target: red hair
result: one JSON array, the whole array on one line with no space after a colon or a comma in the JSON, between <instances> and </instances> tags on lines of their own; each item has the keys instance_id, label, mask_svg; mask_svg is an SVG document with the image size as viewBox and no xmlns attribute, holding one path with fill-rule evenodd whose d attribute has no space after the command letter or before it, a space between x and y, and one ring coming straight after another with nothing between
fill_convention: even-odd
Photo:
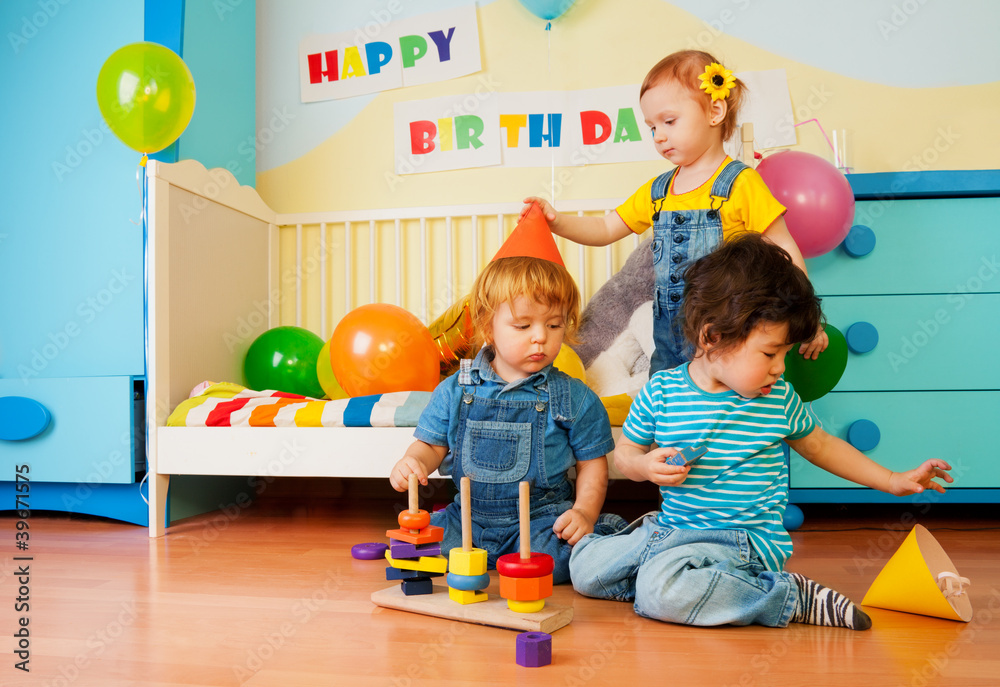
<instances>
[{"instance_id":1,"label":"red hair","mask_svg":"<svg viewBox=\"0 0 1000 687\"><path fill-rule=\"evenodd\" d=\"M640 98L649 89L665 81L674 80L681 84L694 94L697 99L701 99L706 110L711 106L711 96L705 91L701 89L699 77L711 63L721 64L713 55L702 51L686 50L673 53L664 58L649 71L641 85ZM728 140L736 131L738 114L747 94L747 86L737 78L726 99L727 107L726 114L721 124L722 141Z\"/></svg>"}]
</instances>

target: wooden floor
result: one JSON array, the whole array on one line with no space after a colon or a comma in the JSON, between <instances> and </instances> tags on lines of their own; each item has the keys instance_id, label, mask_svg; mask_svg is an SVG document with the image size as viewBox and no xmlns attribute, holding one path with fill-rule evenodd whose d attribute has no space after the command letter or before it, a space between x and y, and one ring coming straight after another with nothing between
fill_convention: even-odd
<instances>
[{"instance_id":1,"label":"wooden floor","mask_svg":"<svg viewBox=\"0 0 1000 687\"><path fill-rule=\"evenodd\" d=\"M553 665L531 670L514 662L515 632L377 608L368 600L372 591L386 587L383 564L350 558L351 544L380 540L395 521L396 500L360 499L349 481L338 500L307 495L304 504L286 494L264 494L255 504L188 519L172 527L165 538L149 540L145 529L104 519L33 513L30 520L30 611L11 614L19 588L13 557L15 517L0 515L5 540L0 588L0 684L11 686L232 685L303 687L314 685L594 685L861 686L1000 685L1000 520L995 509L957 507L807 510L807 525L793 535L796 553L787 566L858 599L909 530L910 516L931 529L962 574L972 579L971 597L976 616L969 624L869 608L875 627L866 633L793 624L786 629L751 627L690 628L638 618L629 604L581 598L567 585L557 587L552 601L575 607L574 622L553 634ZM22 616L29 617L31 674L17 670L12 637ZM625 501L610 508L632 517L649 504Z\"/></svg>"}]
</instances>

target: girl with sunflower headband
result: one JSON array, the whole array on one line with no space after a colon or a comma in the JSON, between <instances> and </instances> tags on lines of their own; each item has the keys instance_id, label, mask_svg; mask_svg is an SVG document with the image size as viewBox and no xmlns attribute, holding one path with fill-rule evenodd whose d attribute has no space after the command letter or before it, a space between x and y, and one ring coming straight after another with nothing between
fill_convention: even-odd
<instances>
[{"instance_id":1,"label":"girl with sunflower headband","mask_svg":"<svg viewBox=\"0 0 1000 687\"><path fill-rule=\"evenodd\" d=\"M650 70L640 88L640 106L658 153L676 167L648 181L612 213L600 218L557 213L547 201L538 197L527 197L525 204L539 203L554 233L584 245L603 246L653 226L652 248L655 280L653 298L654 320L654 350L650 364L650 374L677 366L689 359L694 351L685 343L681 322L686 267L741 232L757 232L789 253L795 265L806 272L804 261L782 218L786 209L774 197L756 171L726 155L722 144L736 132L738 112L747 95L747 87L713 56L701 51L685 50L668 55ZM806 357L814 359L829 343L821 327L815 336L799 348Z\"/></svg>"}]
</instances>

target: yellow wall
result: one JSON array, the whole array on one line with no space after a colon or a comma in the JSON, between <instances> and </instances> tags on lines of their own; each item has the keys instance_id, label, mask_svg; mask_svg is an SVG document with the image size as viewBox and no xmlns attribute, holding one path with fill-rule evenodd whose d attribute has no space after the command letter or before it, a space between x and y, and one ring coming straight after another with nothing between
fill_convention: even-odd
<instances>
[{"instance_id":1,"label":"yellow wall","mask_svg":"<svg viewBox=\"0 0 1000 687\"><path fill-rule=\"evenodd\" d=\"M280 213L509 201L533 194L548 196L553 173L556 179L555 200L575 198L623 198L666 167L664 162L628 163L561 168L488 168L398 176L393 171L392 113L395 102L474 92L485 85L499 91L570 90L639 83L652 65L669 52L690 47L691 37L700 37L706 48L736 72L785 68L797 123L817 117L828 131L844 128L849 131L853 166L860 172L994 168L1000 145L1000 130L991 124L1000 110L1000 83L948 88L897 88L856 80L786 59L724 34L713 35L701 20L661 0L631 0L627 3L583 0L554 22L550 33L515 0L499 0L479 9L483 72L460 79L383 92L349 124L313 150L293 162L258 174L258 192ZM800 126L798 149L829 157L829 149L815 124Z\"/></svg>"},{"instance_id":2,"label":"yellow wall","mask_svg":"<svg viewBox=\"0 0 1000 687\"><path fill-rule=\"evenodd\" d=\"M640 83L649 68L669 52L690 47L692 37L734 71L786 69L796 123L817 117L827 130L848 129L853 167L860 172L996 168L1000 131L993 123L1000 108L1000 83L948 88L896 88L858 80L791 61L724 34L714 35L701 20L661 0L600 1L582 0L554 23L550 33L515 0L498 0L479 9L483 72L459 79L381 93L349 124L304 156L288 164L257 174L257 189L278 212L291 213L518 201L528 195L552 196L558 209L560 200L623 198L668 166L663 161L556 168L487 168L398 176L393 171L393 103L494 88L499 91L571 90ZM369 230L366 224L352 228L352 253L344 253L342 227L327 227L328 271L324 282L310 265L320 253L319 226L302 228L303 290L301 309L296 310L293 293L282 292L281 324L301 323L326 338L347 309L369 301ZM459 266L455 284L447 285L441 275L445 259L443 227L431 222L427 288L434 304L425 321L430 322L466 291L474 278L467 242L457 241L453 249ZM407 251L402 277L391 264L380 264L373 301L395 302L397 279L401 279L402 306L419 315L420 267L414 255L419 229L409 223L402 228ZM832 159L827 144L814 123L798 127L799 149ZM295 228L282 230L281 263L283 273L296 268ZM589 253L585 298L604 280L603 254ZM482 265L497 249L496 224L486 222L477 260ZM349 260L356 297L351 304L344 303L343 266ZM582 279L575 248L563 243L561 248L576 277ZM633 245L624 243L613 250L614 269L619 268ZM390 250L391 225L378 225L379 245ZM326 331L322 331L321 291L327 292Z\"/></svg>"}]
</instances>

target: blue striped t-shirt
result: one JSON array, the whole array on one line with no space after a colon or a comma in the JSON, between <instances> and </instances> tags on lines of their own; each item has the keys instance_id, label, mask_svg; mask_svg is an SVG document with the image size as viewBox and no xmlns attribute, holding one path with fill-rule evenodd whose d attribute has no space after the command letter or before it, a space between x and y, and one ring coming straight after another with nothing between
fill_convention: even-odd
<instances>
[{"instance_id":1,"label":"blue striped t-shirt","mask_svg":"<svg viewBox=\"0 0 1000 687\"><path fill-rule=\"evenodd\" d=\"M788 471L781 444L784 438L797 439L806 436L818 426L818 421L787 382L779 378L768 395L750 399L743 398L735 392L707 393L692 382L686 364L654 374L635 399L623 427L625 436L639 445L656 444L661 447L705 446L709 450L691 469L685 481L677 487L660 487L663 503L657 520L665 527L703 529L744 529L769 570L780 571L792 552L792 542L782 523L788 495Z\"/></svg>"}]
</instances>

